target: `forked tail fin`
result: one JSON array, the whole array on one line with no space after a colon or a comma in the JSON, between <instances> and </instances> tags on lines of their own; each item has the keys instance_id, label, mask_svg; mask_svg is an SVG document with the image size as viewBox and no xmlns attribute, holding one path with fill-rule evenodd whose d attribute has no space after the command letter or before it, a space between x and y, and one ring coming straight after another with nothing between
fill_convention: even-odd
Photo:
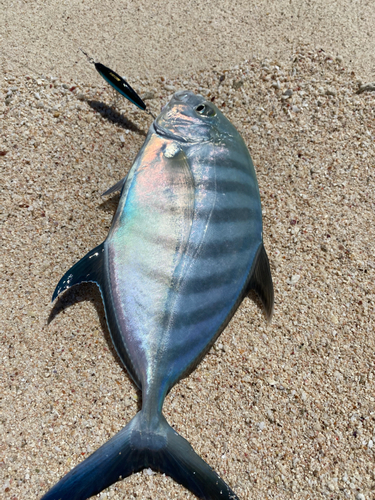
<instances>
[{"instance_id":1,"label":"forked tail fin","mask_svg":"<svg viewBox=\"0 0 375 500\"><path fill-rule=\"evenodd\" d=\"M240 500L230 488L207 463L196 454L190 444L173 429L169 425L162 415L153 431L146 427L141 410L127 426L84 461L73 469L48 492L43 496L42 500L84 500L100 492L112 484L136 472L149 467L154 470L165 473L194 493L198 498L209 500Z\"/></svg>"}]
</instances>

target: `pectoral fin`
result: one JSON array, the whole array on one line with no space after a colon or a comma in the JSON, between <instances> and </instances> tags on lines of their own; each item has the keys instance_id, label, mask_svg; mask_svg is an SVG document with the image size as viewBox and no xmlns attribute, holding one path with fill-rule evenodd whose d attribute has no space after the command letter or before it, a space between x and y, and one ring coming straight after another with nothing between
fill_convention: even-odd
<instances>
[{"instance_id":1,"label":"pectoral fin","mask_svg":"<svg viewBox=\"0 0 375 500\"><path fill-rule=\"evenodd\" d=\"M121 190L126 181L127 177L127 174L125 177L116 183L111 187L104 192L103 192L101 196L106 196L113 193Z\"/></svg>"},{"instance_id":2,"label":"pectoral fin","mask_svg":"<svg viewBox=\"0 0 375 500\"><path fill-rule=\"evenodd\" d=\"M64 291L74 285L85 282L93 282L98 284L99 288L101 287L103 271L104 253L104 242L92 250L72 267L68 270L60 280L53 294L52 302Z\"/></svg>"},{"instance_id":3,"label":"pectoral fin","mask_svg":"<svg viewBox=\"0 0 375 500\"><path fill-rule=\"evenodd\" d=\"M268 320L270 321L273 313L274 293L272 279L268 257L262 242L258 249L253 265L249 282L244 294L244 297L248 295L253 289L257 293L264 307Z\"/></svg>"}]
</instances>

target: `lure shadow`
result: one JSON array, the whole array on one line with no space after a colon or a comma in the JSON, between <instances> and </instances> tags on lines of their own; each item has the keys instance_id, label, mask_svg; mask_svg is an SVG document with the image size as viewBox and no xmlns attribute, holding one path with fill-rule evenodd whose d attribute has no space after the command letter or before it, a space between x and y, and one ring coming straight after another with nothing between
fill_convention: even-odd
<instances>
[{"instance_id":1,"label":"lure shadow","mask_svg":"<svg viewBox=\"0 0 375 500\"><path fill-rule=\"evenodd\" d=\"M134 132L141 136L146 137L146 132L138 127L135 123L129 120L120 113L111 107L100 101L92 100L86 100L87 104L104 118L112 123L117 125L124 129L133 131Z\"/></svg>"},{"instance_id":2,"label":"lure shadow","mask_svg":"<svg viewBox=\"0 0 375 500\"><path fill-rule=\"evenodd\" d=\"M58 298L51 311L47 321L48 326L53 321L58 314L64 313L66 309L79 302L88 301L93 304L97 312L103 334L108 346L108 348L118 364L126 375L131 381L137 391L138 399L138 411L141 411L142 401L142 394L141 392L129 376L114 348L112 343L107 325L103 303L98 287L93 283L83 283L67 290Z\"/></svg>"}]
</instances>

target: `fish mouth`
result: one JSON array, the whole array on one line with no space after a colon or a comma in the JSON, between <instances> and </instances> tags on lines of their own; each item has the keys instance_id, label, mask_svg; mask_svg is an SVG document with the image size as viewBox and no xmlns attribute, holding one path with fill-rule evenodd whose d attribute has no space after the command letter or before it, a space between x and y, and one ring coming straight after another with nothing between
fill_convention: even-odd
<instances>
[{"instance_id":1,"label":"fish mouth","mask_svg":"<svg viewBox=\"0 0 375 500\"><path fill-rule=\"evenodd\" d=\"M162 127L156 123L156 119L153 123L153 125L155 133L165 138L177 141L186 143L191 141L188 140L180 135L174 134L163 127Z\"/></svg>"}]
</instances>

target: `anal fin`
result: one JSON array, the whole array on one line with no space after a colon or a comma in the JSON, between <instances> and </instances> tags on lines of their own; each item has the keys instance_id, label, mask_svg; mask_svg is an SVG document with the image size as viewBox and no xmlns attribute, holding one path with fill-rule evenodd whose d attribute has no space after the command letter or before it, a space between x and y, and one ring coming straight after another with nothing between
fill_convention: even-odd
<instances>
[{"instance_id":1,"label":"anal fin","mask_svg":"<svg viewBox=\"0 0 375 500\"><path fill-rule=\"evenodd\" d=\"M94 282L101 286L102 280L104 256L104 242L92 250L68 270L60 280L53 294L52 302L64 291L72 286L85 282Z\"/></svg>"},{"instance_id":2,"label":"anal fin","mask_svg":"<svg viewBox=\"0 0 375 500\"><path fill-rule=\"evenodd\" d=\"M256 254L247 288L245 289L244 297L248 295L253 290L257 293L264 307L267 318L270 322L273 313L274 297L274 292L272 279L268 257L265 249L263 243L261 243Z\"/></svg>"}]
</instances>

